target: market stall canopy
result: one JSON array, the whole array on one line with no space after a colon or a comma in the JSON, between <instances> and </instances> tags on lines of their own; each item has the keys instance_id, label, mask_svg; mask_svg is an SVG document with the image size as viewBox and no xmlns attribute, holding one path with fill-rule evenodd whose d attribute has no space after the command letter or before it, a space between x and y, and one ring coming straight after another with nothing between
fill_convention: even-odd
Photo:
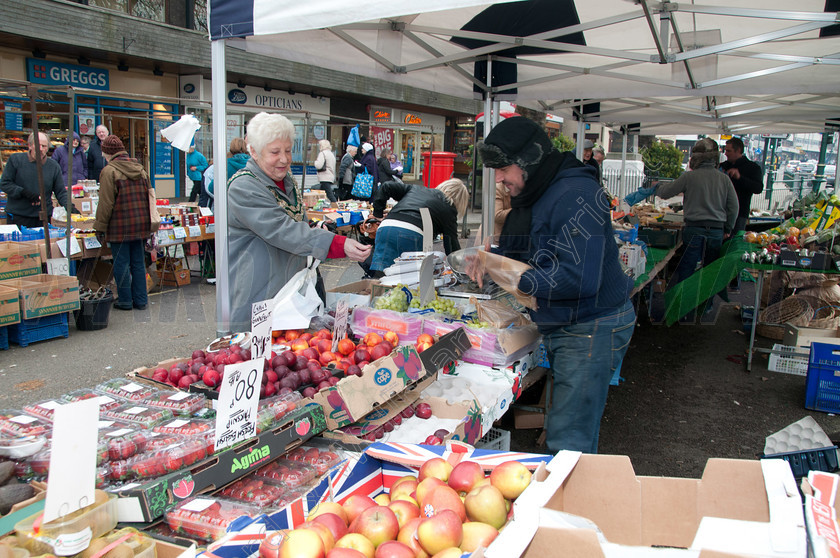
<instances>
[{"instance_id":1,"label":"market stall canopy","mask_svg":"<svg viewBox=\"0 0 840 558\"><path fill-rule=\"evenodd\" d=\"M836 0L802 0L793 4L786 0L708 0L702 4L624 0L519 0L499 2L472 0L370 0L351 6L337 0L211 0L209 15L211 39L227 39L227 46L363 76L379 78L444 94L480 98L486 87L486 63L490 58L493 78L489 92L497 99L504 99L564 116L616 126L640 123L642 133L734 133L822 131L826 120L840 117L840 28Z\"/></svg>"}]
</instances>

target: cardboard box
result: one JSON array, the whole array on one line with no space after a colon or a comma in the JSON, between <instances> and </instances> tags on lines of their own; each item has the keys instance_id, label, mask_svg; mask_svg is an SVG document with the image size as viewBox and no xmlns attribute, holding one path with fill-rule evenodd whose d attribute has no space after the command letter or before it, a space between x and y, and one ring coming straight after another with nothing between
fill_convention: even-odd
<instances>
[{"instance_id":1,"label":"cardboard box","mask_svg":"<svg viewBox=\"0 0 840 558\"><path fill-rule=\"evenodd\" d=\"M568 555L585 558L610 556L661 557L667 547L667 557L805 557L806 541L802 502L789 466L782 460L753 460L709 459L701 479L636 476L628 457L560 451L543 471L538 470L531 483L515 502L513 519L486 551L473 557L506 558L520 556L531 558L552 555L552 549L563 548Z\"/></svg>"},{"instance_id":2,"label":"cardboard box","mask_svg":"<svg viewBox=\"0 0 840 558\"><path fill-rule=\"evenodd\" d=\"M114 491L119 496L118 513L120 522L149 522L161 516L169 506L184 498L225 486L273 459L286 453L322 431L325 426L323 412L319 405L310 404L294 410L284 417L281 424L240 445L226 449L200 462L191 468L153 479L145 483L130 483Z\"/></svg>"},{"instance_id":3,"label":"cardboard box","mask_svg":"<svg viewBox=\"0 0 840 558\"><path fill-rule=\"evenodd\" d=\"M0 327L9 325L19 323L21 318L20 299L19 289L11 286L0 284Z\"/></svg>"},{"instance_id":4,"label":"cardboard box","mask_svg":"<svg viewBox=\"0 0 840 558\"><path fill-rule=\"evenodd\" d=\"M41 273L41 257L37 246L24 242L0 242L0 280L35 275Z\"/></svg>"},{"instance_id":5,"label":"cardboard box","mask_svg":"<svg viewBox=\"0 0 840 558\"><path fill-rule=\"evenodd\" d=\"M77 198L72 198L73 204L78 211L84 215L95 215L96 209L98 202L98 198L95 199L88 195Z\"/></svg>"},{"instance_id":6,"label":"cardboard box","mask_svg":"<svg viewBox=\"0 0 840 558\"><path fill-rule=\"evenodd\" d=\"M378 280L367 279L339 286L326 291L326 304L328 308L335 308L339 300L345 300L349 308L354 308L358 306L369 306L372 299L372 285L378 285Z\"/></svg>"},{"instance_id":7,"label":"cardboard box","mask_svg":"<svg viewBox=\"0 0 840 558\"><path fill-rule=\"evenodd\" d=\"M812 342L840 344L840 332L837 328L828 329L800 327L789 324L785 324L786 328L783 338L782 344L788 346L810 348Z\"/></svg>"},{"instance_id":8,"label":"cardboard box","mask_svg":"<svg viewBox=\"0 0 840 558\"><path fill-rule=\"evenodd\" d=\"M434 336L439 336L459 328L464 328L469 338L472 347L463 354L463 361L490 366L508 366L521 359L531 352L537 349L542 338L535 324L504 329L482 328L471 328L459 323L447 323L431 319L426 319L423 324L423 331Z\"/></svg>"},{"instance_id":9,"label":"cardboard box","mask_svg":"<svg viewBox=\"0 0 840 558\"><path fill-rule=\"evenodd\" d=\"M437 372L439 362L441 367L462 356L463 339L457 335L450 337L444 337L424 352L425 358L421 357L412 345L399 346L389 355L371 363L364 367L361 376L351 376L343 378L336 385L318 392L313 399L324 408L328 429L332 430L354 423L416 382Z\"/></svg>"},{"instance_id":10,"label":"cardboard box","mask_svg":"<svg viewBox=\"0 0 840 558\"><path fill-rule=\"evenodd\" d=\"M164 286L181 286L190 284L191 280L190 271L186 269L174 270L176 271L166 270L160 274L160 284Z\"/></svg>"},{"instance_id":11,"label":"cardboard box","mask_svg":"<svg viewBox=\"0 0 840 558\"><path fill-rule=\"evenodd\" d=\"M809 557L816 558L837 558L840 554L840 526L837 521L839 500L837 496L840 489L840 475L818 471L810 471L807 478L802 481L802 490L805 497L805 519L808 539Z\"/></svg>"},{"instance_id":12,"label":"cardboard box","mask_svg":"<svg viewBox=\"0 0 840 558\"><path fill-rule=\"evenodd\" d=\"M29 319L76 310L80 308L79 295L79 282L75 276L61 276L41 274L19 279L11 279L3 281L3 285L17 289L19 293L22 319Z\"/></svg>"}]
</instances>

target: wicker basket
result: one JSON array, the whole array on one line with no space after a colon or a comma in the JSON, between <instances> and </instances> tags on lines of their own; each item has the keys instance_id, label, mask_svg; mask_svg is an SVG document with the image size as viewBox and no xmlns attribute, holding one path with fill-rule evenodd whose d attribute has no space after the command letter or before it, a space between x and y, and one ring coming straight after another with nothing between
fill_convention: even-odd
<instances>
[{"instance_id":1,"label":"wicker basket","mask_svg":"<svg viewBox=\"0 0 840 558\"><path fill-rule=\"evenodd\" d=\"M840 307L829 305L824 305L826 306L817 307L808 327L812 328L831 329L836 329L840 324Z\"/></svg>"},{"instance_id":2,"label":"wicker basket","mask_svg":"<svg viewBox=\"0 0 840 558\"><path fill-rule=\"evenodd\" d=\"M808 300L803 297L793 295L764 309L759 315L759 320L756 326L756 333L765 337L778 340L783 340L786 323L797 326L808 326L814 316L814 310Z\"/></svg>"}]
</instances>

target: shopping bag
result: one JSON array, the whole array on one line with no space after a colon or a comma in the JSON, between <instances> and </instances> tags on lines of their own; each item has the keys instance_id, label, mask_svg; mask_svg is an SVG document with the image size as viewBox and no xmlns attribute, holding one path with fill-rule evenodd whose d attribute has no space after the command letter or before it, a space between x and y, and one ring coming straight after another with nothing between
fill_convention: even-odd
<instances>
[{"instance_id":1,"label":"shopping bag","mask_svg":"<svg viewBox=\"0 0 840 558\"><path fill-rule=\"evenodd\" d=\"M157 208L156 198L155 191L154 187L149 186L148 190L149 194L150 213L151 229L151 233L154 233L158 231L161 223L161 218Z\"/></svg>"},{"instance_id":2,"label":"shopping bag","mask_svg":"<svg viewBox=\"0 0 840 558\"><path fill-rule=\"evenodd\" d=\"M312 318L321 314L323 302L316 292L317 268L320 262L310 258L309 264L294 275L289 281L274 297L270 306L273 307L272 320L272 330L303 329L308 328Z\"/></svg>"},{"instance_id":3,"label":"shopping bag","mask_svg":"<svg viewBox=\"0 0 840 558\"><path fill-rule=\"evenodd\" d=\"M369 199L372 193L374 178L365 168L363 174L357 174L355 178L351 192L351 196L362 199Z\"/></svg>"}]
</instances>

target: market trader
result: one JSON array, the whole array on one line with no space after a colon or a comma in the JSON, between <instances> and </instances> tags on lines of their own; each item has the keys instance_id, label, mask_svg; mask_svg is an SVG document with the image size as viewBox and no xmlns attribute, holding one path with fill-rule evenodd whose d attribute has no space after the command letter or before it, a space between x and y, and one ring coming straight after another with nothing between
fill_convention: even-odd
<instances>
[{"instance_id":1,"label":"market trader","mask_svg":"<svg viewBox=\"0 0 840 558\"><path fill-rule=\"evenodd\" d=\"M739 205L738 216L732 231L734 233L745 230L746 225L750 212L752 194L760 194L763 189L762 171L760 166L744 156L744 142L739 138L734 137L726 141L724 149L726 160L719 167L728 174L735 188Z\"/></svg>"},{"instance_id":2,"label":"market trader","mask_svg":"<svg viewBox=\"0 0 840 558\"><path fill-rule=\"evenodd\" d=\"M479 146L484 165L496 169L496 181L507 187L511 196L511 210L506 219L499 240L499 251L504 255L527 263L533 268L522 275L518 285L521 292L536 297L537 309L529 312L543 335L553 376L552 404L548 412L546 441L551 454L566 449L596 454L601 420L611 379L623 359L634 329L636 314L629 297L634 282L622 272L610 217L610 205L605 192L598 184L594 168L579 161L572 152L557 152L540 124L518 115L500 122ZM473 270L472 275L477 279L482 270Z\"/></svg>"},{"instance_id":3,"label":"market trader","mask_svg":"<svg viewBox=\"0 0 840 558\"><path fill-rule=\"evenodd\" d=\"M61 169L56 161L46 157L51 142L45 133L39 132L40 153L36 148L34 134L30 135L28 141L28 153L19 153L11 155L6 163L0 182L0 188L8 197L6 211L11 217L10 224L29 227L43 227L43 222L39 215L41 207L36 158L39 154L42 160L44 187L47 194L46 206L48 217L52 215L52 193L56 197L62 206L66 207L68 200L66 188L62 179Z\"/></svg>"}]
</instances>

